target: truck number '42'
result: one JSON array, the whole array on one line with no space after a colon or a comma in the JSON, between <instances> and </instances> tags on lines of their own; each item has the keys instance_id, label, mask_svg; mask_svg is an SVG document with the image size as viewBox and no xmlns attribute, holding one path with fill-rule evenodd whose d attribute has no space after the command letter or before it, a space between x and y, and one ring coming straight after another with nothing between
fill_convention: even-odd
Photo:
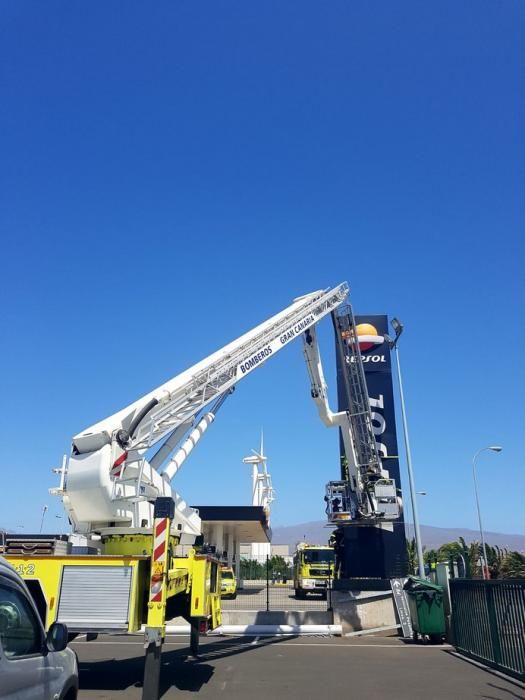
<instances>
[{"instance_id":1,"label":"truck number '42'","mask_svg":"<svg viewBox=\"0 0 525 700\"><path fill-rule=\"evenodd\" d=\"M13 565L18 574L23 577L26 576L33 576L35 573L35 564L30 562L26 564L19 564Z\"/></svg>"}]
</instances>

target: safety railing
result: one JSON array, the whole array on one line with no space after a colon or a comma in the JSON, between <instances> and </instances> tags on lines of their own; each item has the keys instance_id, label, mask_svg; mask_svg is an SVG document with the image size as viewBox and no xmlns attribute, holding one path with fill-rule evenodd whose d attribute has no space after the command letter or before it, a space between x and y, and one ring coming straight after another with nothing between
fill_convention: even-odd
<instances>
[{"instance_id":1,"label":"safety railing","mask_svg":"<svg viewBox=\"0 0 525 700\"><path fill-rule=\"evenodd\" d=\"M454 638L454 646L462 653L525 681L525 579L494 580L456 579L450 581L450 586L452 609L452 626Z\"/></svg>"}]
</instances>

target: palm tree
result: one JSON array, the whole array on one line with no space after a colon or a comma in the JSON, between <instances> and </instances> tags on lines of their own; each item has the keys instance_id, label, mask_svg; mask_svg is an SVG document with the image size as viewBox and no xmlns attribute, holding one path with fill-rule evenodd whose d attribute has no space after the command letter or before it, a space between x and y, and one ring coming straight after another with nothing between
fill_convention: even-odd
<instances>
[{"instance_id":1,"label":"palm tree","mask_svg":"<svg viewBox=\"0 0 525 700\"><path fill-rule=\"evenodd\" d=\"M502 563L500 573L503 578L525 578L525 556L516 551L512 551L507 553Z\"/></svg>"},{"instance_id":2,"label":"palm tree","mask_svg":"<svg viewBox=\"0 0 525 700\"><path fill-rule=\"evenodd\" d=\"M439 555L438 550L430 549L425 551L424 552L424 562L430 566L433 564L436 564L439 560Z\"/></svg>"},{"instance_id":3,"label":"palm tree","mask_svg":"<svg viewBox=\"0 0 525 700\"><path fill-rule=\"evenodd\" d=\"M502 549L497 546L486 545L487 557L488 561L487 563L491 578L498 578L501 574L504 563L509 554L507 549Z\"/></svg>"},{"instance_id":4,"label":"palm tree","mask_svg":"<svg viewBox=\"0 0 525 700\"><path fill-rule=\"evenodd\" d=\"M438 550L439 561L447 561L451 564L461 562L462 565L459 569L460 574L470 579L476 562L476 544L473 548L466 543L462 536L456 541L442 545Z\"/></svg>"},{"instance_id":5,"label":"palm tree","mask_svg":"<svg viewBox=\"0 0 525 700\"><path fill-rule=\"evenodd\" d=\"M477 540L467 544L463 538L461 537L456 541L441 545L437 550L423 548L424 558L425 563L430 567L438 562L447 562L452 563L462 561L464 565L464 574L466 578L481 578L482 547ZM525 555L515 551L510 552L505 548L486 544L487 562L491 578L525 578ZM411 574L417 571L417 552L415 539L406 539L406 545L409 570Z\"/></svg>"},{"instance_id":6,"label":"palm tree","mask_svg":"<svg viewBox=\"0 0 525 700\"><path fill-rule=\"evenodd\" d=\"M469 546L467 552L470 574L470 578L482 578L482 574L481 563L483 559L482 554L482 548L481 544L477 541L473 541Z\"/></svg>"},{"instance_id":7,"label":"palm tree","mask_svg":"<svg viewBox=\"0 0 525 700\"><path fill-rule=\"evenodd\" d=\"M410 539L412 540L406 539L406 545L408 565L409 574L412 575L416 573L418 565L417 554L417 550L415 538Z\"/></svg>"}]
</instances>

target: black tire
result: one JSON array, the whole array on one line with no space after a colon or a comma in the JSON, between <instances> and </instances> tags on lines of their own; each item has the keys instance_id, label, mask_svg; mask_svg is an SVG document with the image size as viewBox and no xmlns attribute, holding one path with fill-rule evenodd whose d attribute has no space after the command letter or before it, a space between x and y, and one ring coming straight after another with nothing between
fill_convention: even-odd
<instances>
[{"instance_id":1,"label":"black tire","mask_svg":"<svg viewBox=\"0 0 525 700\"><path fill-rule=\"evenodd\" d=\"M443 641L443 636L440 634L431 634L430 633L429 638L431 644L441 644Z\"/></svg>"},{"instance_id":2,"label":"black tire","mask_svg":"<svg viewBox=\"0 0 525 700\"><path fill-rule=\"evenodd\" d=\"M61 700L76 700L78 695L78 689L74 686L72 686L67 689L67 691L61 696Z\"/></svg>"},{"instance_id":3,"label":"black tire","mask_svg":"<svg viewBox=\"0 0 525 700\"><path fill-rule=\"evenodd\" d=\"M231 595L231 599L234 600L237 598L237 593Z\"/></svg>"},{"instance_id":4,"label":"black tire","mask_svg":"<svg viewBox=\"0 0 525 700\"><path fill-rule=\"evenodd\" d=\"M306 597L306 593L300 589L295 589L295 595L296 599L304 600Z\"/></svg>"}]
</instances>

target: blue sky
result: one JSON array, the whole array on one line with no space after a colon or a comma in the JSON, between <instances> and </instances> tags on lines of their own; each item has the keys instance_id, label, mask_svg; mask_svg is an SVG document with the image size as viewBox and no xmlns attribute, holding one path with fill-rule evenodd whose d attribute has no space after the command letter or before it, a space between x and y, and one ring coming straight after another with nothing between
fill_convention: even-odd
<instances>
[{"instance_id":1,"label":"blue sky","mask_svg":"<svg viewBox=\"0 0 525 700\"><path fill-rule=\"evenodd\" d=\"M2 243L1 454L0 526L38 529L42 505L49 504L46 530L60 525L61 503L46 494L72 435L132 401L287 305L294 296L348 279L355 312L396 314L406 325L401 352L417 485L429 493L420 503L421 521L430 525L476 527L470 460L478 448L494 442L505 446L500 456L484 452L479 462L480 493L486 529L525 533L523 366L525 112L525 7L521 0L429 3L207 2L46 3L5 1L0 8L0 231ZM298 341L242 382L173 485L192 503L246 503L249 497L249 472L240 460L257 444L262 425L277 497L273 510L273 526L322 519L324 483L338 476L338 437L319 423ZM320 332L328 378L334 390L334 352L329 321Z\"/></svg>"}]
</instances>

